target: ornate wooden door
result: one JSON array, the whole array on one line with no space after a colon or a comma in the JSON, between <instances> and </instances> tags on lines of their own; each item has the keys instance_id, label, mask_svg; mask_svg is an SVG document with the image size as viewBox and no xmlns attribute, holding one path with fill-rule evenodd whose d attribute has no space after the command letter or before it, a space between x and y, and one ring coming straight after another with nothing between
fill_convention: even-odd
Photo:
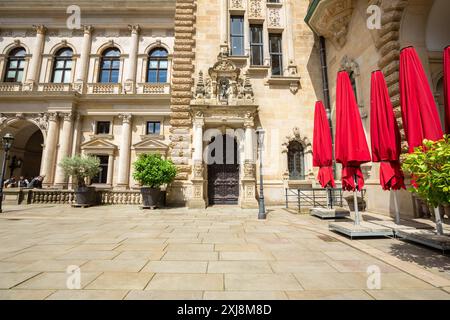
<instances>
[{"instance_id":1,"label":"ornate wooden door","mask_svg":"<svg viewBox=\"0 0 450 320\"><path fill-rule=\"evenodd\" d=\"M237 154L237 143L233 136L224 135L222 138L223 142L223 159L216 159L218 163L214 163L208 166L208 189L209 205L238 204L239 194L239 166ZM211 152L211 156L215 157L216 149ZM227 155L227 147L229 148L228 152L233 152L233 155Z\"/></svg>"}]
</instances>

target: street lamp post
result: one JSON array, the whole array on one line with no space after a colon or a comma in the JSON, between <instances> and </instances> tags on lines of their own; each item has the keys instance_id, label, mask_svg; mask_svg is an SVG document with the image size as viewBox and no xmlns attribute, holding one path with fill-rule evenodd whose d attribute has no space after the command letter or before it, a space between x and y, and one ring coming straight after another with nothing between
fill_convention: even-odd
<instances>
[{"instance_id":1,"label":"street lamp post","mask_svg":"<svg viewBox=\"0 0 450 320\"><path fill-rule=\"evenodd\" d=\"M7 133L2 139L3 146L4 152L3 164L2 167L0 185L0 213L2 213L3 189L5 173L6 169L6 164L8 160L8 155L13 143L14 139L13 135L9 133Z\"/></svg>"},{"instance_id":2,"label":"street lamp post","mask_svg":"<svg viewBox=\"0 0 450 320\"><path fill-rule=\"evenodd\" d=\"M258 219L262 220L266 219L266 214L264 198L263 177L263 168L262 153L264 145L264 142L265 130L260 127L256 130L256 131L258 143L259 159L260 165L260 182L259 203L259 210Z\"/></svg>"}]
</instances>

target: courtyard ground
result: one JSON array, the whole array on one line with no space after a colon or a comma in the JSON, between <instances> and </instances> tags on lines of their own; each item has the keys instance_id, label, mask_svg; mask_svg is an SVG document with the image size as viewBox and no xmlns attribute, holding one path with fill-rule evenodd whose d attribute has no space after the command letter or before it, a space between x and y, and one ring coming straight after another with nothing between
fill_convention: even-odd
<instances>
[{"instance_id":1,"label":"courtyard ground","mask_svg":"<svg viewBox=\"0 0 450 320\"><path fill-rule=\"evenodd\" d=\"M232 207L217 207L204 210L173 209L144 211L134 206L107 206L82 209L52 205L34 205L23 207L6 206L0 218L0 299L262 299L450 299L450 257L429 249L393 239L350 240L328 231L327 222L305 215L296 215L279 208L271 208L267 221L257 221L257 210L243 210ZM80 289L68 289L68 266L79 266L81 275ZM379 270L380 275L367 273Z\"/></svg>"}]
</instances>

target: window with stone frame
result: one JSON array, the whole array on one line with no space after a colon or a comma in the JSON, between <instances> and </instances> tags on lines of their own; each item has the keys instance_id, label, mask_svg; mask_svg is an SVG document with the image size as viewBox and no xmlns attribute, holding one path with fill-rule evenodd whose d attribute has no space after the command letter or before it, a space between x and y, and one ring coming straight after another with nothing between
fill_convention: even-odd
<instances>
[{"instance_id":1,"label":"window with stone frame","mask_svg":"<svg viewBox=\"0 0 450 320\"><path fill-rule=\"evenodd\" d=\"M26 52L24 48L20 47L13 49L9 54L5 74L4 82L22 82L23 78L24 71L25 65L25 58Z\"/></svg>"},{"instance_id":2,"label":"window with stone frame","mask_svg":"<svg viewBox=\"0 0 450 320\"><path fill-rule=\"evenodd\" d=\"M96 156L100 161L100 171L91 181L91 183L96 184L106 184L107 182L108 169L109 161L109 156L107 155L96 155Z\"/></svg>"},{"instance_id":3,"label":"window with stone frame","mask_svg":"<svg viewBox=\"0 0 450 320\"><path fill-rule=\"evenodd\" d=\"M53 65L52 82L55 83L70 83L72 80L72 65L73 53L72 49L68 48L62 48L57 52L55 56Z\"/></svg>"},{"instance_id":4,"label":"window with stone frame","mask_svg":"<svg viewBox=\"0 0 450 320\"><path fill-rule=\"evenodd\" d=\"M242 16L234 16L234 15L230 17L230 33L231 55L233 56L243 56L244 54L244 17Z\"/></svg>"},{"instance_id":5,"label":"window with stone frame","mask_svg":"<svg viewBox=\"0 0 450 320\"><path fill-rule=\"evenodd\" d=\"M121 54L119 49L115 48L109 48L104 51L102 55L100 67L99 78L99 83L119 83L120 63L120 56Z\"/></svg>"},{"instance_id":6,"label":"window with stone frame","mask_svg":"<svg viewBox=\"0 0 450 320\"><path fill-rule=\"evenodd\" d=\"M282 41L282 35L280 34L269 34L269 51L271 59L271 66L272 76L282 76L283 74L283 64Z\"/></svg>"},{"instance_id":7,"label":"window with stone frame","mask_svg":"<svg viewBox=\"0 0 450 320\"><path fill-rule=\"evenodd\" d=\"M161 127L161 123L158 121L147 121L146 126L146 134L149 135L159 135L160 133Z\"/></svg>"},{"instance_id":8,"label":"window with stone frame","mask_svg":"<svg viewBox=\"0 0 450 320\"><path fill-rule=\"evenodd\" d=\"M250 49L251 53L250 60L251 65L258 66L260 66L264 64L264 56L263 33L263 27L262 25L254 24L255 25L250 25Z\"/></svg>"},{"instance_id":9,"label":"window with stone frame","mask_svg":"<svg viewBox=\"0 0 450 320\"><path fill-rule=\"evenodd\" d=\"M110 134L111 126L111 122L109 121L97 121L96 126L96 134L100 135L101 134Z\"/></svg>"},{"instance_id":10,"label":"window with stone frame","mask_svg":"<svg viewBox=\"0 0 450 320\"><path fill-rule=\"evenodd\" d=\"M304 153L304 149L301 143L297 141L291 141L288 147L288 162L289 178L293 180L305 180L305 172Z\"/></svg>"},{"instance_id":11,"label":"window with stone frame","mask_svg":"<svg viewBox=\"0 0 450 320\"><path fill-rule=\"evenodd\" d=\"M167 83L168 67L168 52L163 48L156 48L151 51L149 55L148 64L147 69L148 67L147 77L146 82L151 83Z\"/></svg>"}]
</instances>

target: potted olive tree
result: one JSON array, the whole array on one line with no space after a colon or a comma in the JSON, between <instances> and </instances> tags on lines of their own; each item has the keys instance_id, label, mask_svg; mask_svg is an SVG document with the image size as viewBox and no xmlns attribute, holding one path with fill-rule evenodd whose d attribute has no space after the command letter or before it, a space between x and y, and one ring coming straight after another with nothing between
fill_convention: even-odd
<instances>
[{"instance_id":1,"label":"potted olive tree","mask_svg":"<svg viewBox=\"0 0 450 320\"><path fill-rule=\"evenodd\" d=\"M100 161L97 157L91 156L81 156L77 155L77 156L63 158L59 165L63 170L66 177L72 177L76 187L75 192L77 205L84 206L91 206L97 204L96 187L88 186L86 184L86 179L95 177L100 171Z\"/></svg>"},{"instance_id":2,"label":"potted olive tree","mask_svg":"<svg viewBox=\"0 0 450 320\"><path fill-rule=\"evenodd\" d=\"M161 186L171 183L175 178L177 173L176 168L172 162L172 161L163 159L161 155L157 154L141 154L133 165L134 169L133 177L140 183L143 202L143 208L153 208L157 206L161 198Z\"/></svg>"},{"instance_id":3,"label":"potted olive tree","mask_svg":"<svg viewBox=\"0 0 450 320\"><path fill-rule=\"evenodd\" d=\"M414 152L407 155L403 164L404 171L411 174L412 187L408 190L415 193L424 201L435 209L436 227L438 235L443 235L442 221L439 208L441 206L445 208L450 205L450 136L446 135L443 139L435 142L424 139L424 146L416 148Z\"/></svg>"}]
</instances>

